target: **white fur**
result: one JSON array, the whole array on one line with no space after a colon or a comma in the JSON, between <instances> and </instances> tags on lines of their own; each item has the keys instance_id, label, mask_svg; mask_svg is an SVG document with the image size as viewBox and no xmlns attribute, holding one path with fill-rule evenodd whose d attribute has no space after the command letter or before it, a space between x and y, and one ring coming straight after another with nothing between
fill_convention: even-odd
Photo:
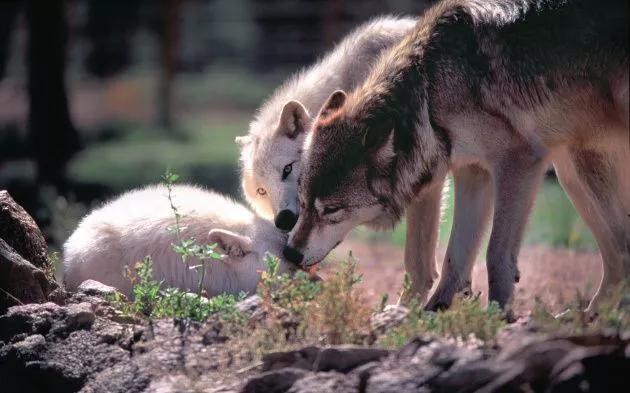
<instances>
[{"instance_id":1,"label":"white fur","mask_svg":"<svg viewBox=\"0 0 630 393\"><path fill-rule=\"evenodd\" d=\"M329 53L314 65L299 72L283 84L260 108L256 117L250 125L248 136L238 138L237 142L242 145L241 155L243 188L247 200L258 213L266 217L272 217L282 210L289 210L296 214L300 213L297 202L297 180L299 176L299 164L304 137L311 123L330 94L337 89L353 89L368 76L370 69L382 51L396 44L415 26L417 19L385 16L361 25L348 35ZM291 102L300 103L305 111L302 121L302 130L295 131L291 121L286 121L283 109ZM293 162L293 171L286 179L282 180L283 167ZM257 194L256 190L262 188L267 192L263 195Z\"/></svg>"},{"instance_id":2,"label":"white fur","mask_svg":"<svg viewBox=\"0 0 630 393\"><path fill-rule=\"evenodd\" d=\"M190 291L196 290L198 281L197 272L188 268L172 248L172 244L177 242L176 235L168 228L174 225L175 221L164 186L150 186L128 192L92 212L82 220L78 227L64 245L64 280L68 289L75 290L80 283L87 279L94 279L117 288L127 295L131 293L131 284L123 275L124 266L131 266L148 255L152 257L155 279L164 281L165 286L176 287ZM268 221L257 217L245 207L217 193L192 186L178 185L173 188L173 201L182 216L183 238L194 237L199 244L219 242L219 251L228 254L221 260L209 260L203 286L209 295L224 293L254 292L259 279L259 271L265 268L262 261L265 251L279 256L287 238ZM189 265L196 265L198 261L190 260Z\"/></svg>"}]
</instances>

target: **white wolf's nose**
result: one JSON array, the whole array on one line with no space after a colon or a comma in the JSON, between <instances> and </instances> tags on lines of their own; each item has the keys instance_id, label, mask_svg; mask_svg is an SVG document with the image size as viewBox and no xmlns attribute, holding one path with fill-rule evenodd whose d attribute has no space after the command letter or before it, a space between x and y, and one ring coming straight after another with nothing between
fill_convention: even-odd
<instances>
[{"instance_id":1,"label":"white wolf's nose","mask_svg":"<svg viewBox=\"0 0 630 393\"><path fill-rule=\"evenodd\" d=\"M290 231L295 225L297 221L298 217L293 211L287 209L283 209L276 215L274 223L276 227L284 231Z\"/></svg>"}]
</instances>

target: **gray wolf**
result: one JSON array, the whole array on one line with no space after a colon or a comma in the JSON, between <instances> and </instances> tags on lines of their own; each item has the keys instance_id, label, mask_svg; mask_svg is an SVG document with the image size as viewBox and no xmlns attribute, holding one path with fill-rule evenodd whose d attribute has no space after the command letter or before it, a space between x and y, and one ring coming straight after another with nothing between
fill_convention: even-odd
<instances>
[{"instance_id":1,"label":"gray wolf","mask_svg":"<svg viewBox=\"0 0 630 393\"><path fill-rule=\"evenodd\" d=\"M507 308L519 277L517 258L529 212L545 171L552 164L563 187L598 242L603 262L603 278L587 310L596 313L597 303L630 275L630 175L630 146L628 90L628 1L618 0L603 3L593 0L555 1L465 0L440 2L427 11L415 29L397 46L384 52L365 82L349 93L335 91L322 108L306 141L298 192L301 214L283 253L289 260L307 265L316 264L358 224L388 229L406 213L408 227L404 262L412 281L412 290L421 300L425 300L436 276L434 255L442 185L448 172L453 172L455 192L455 220L438 286L427 303L429 310L449 306L454 294L470 286L471 269L488 222L493 222L487 255L489 298Z\"/></svg>"}]
</instances>

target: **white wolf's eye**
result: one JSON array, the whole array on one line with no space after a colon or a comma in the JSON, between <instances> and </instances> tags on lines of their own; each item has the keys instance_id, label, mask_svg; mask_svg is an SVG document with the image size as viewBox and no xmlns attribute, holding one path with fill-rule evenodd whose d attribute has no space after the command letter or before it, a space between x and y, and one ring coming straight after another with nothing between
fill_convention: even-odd
<instances>
[{"instance_id":1,"label":"white wolf's eye","mask_svg":"<svg viewBox=\"0 0 630 393\"><path fill-rule=\"evenodd\" d=\"M267 191L263 188L258 188L256 191L257 194L261 196L263 196L267 194Z\"/></svg>"},{"instance_id":2,"label":"white wolf's eye","mask_svg":"<svg viewBox=\"0 0 630 393\"><path fill-rule=\"evenodd\" d=\"M292 164L294 163L291 163L287 165L283 168L282 179L283 180L285 180L292 171Z\"/></svg>"}]
</instances>

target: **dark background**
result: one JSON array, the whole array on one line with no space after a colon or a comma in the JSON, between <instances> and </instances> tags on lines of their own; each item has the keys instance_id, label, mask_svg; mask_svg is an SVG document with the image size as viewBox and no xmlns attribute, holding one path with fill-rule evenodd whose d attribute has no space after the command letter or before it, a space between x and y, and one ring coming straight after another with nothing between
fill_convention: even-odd
<instances>
[{"instance_id":1,"label":"dark background","mask_svg":"<svg viewBox=\"0 0 630 393\"><path fill-rule=\"evenodd\" d=\"M131 187L157 181L167 167L179 172L186 181L203 184L240 198L235 136L244 134L255 110L282 80L301 67L312 63L357 24L384 13L419 14L429 1L417 0L268 0L166 0L160 1L138 0L14 0L0 2L0 189L4 188L33 215L55 245L61 243L83 213L100 200Z\"/></svg>"},{"instance_id":2,"label":"dark background","mask_svg":"<svg viewBox=\"0 0 630 393\"><path fill-rule=\"evenodd\" d=\"M382 14L419 15L432 1L409 0L0 0L0 189L5 189L36 218L54 249L58 248L77 225L78 220L101 200L133 187L157 182L168 167L180 174L183 181L201 184L241 199L238 169L238 149L233 137L247 133L248 124L264 99L289 75L318 59L356 25ZM594 240L553 178L545 184L537 200L526 241L573 248L595 248ZM404 243L404 225L385 235L361 230L355 237L366 241L385 240L401 247ZM441 230L442 243L447 240L452 218L452 199Z\"/></svg>"}]
</instances>

